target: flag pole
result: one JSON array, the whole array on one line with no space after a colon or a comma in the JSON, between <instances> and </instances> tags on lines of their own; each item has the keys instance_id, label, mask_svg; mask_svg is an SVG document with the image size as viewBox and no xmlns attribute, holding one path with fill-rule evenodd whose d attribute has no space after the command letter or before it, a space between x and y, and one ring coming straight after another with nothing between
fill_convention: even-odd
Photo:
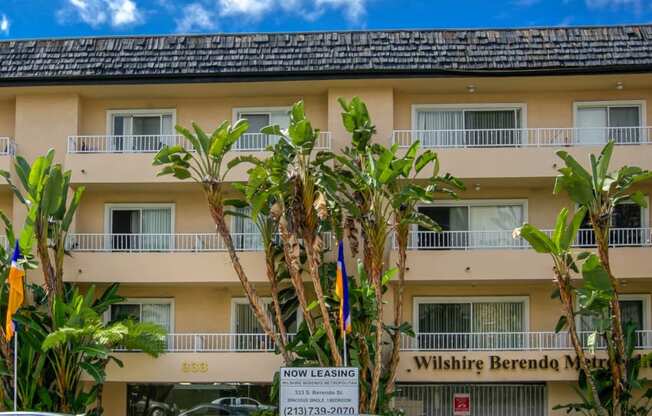
<instances>
[{"instance_id":1,"label":"flag pole","mask_svg":"<svg viewBox=\"0 0 652 416\"><path fill-rule=\"evenodd\" d=\"M344 367L347 367L347 332L346 327L343 332L343 355Z\"/></svg>"},{"instance_id":2,"label":"flag pole","mask_svg":"<svg viewBox=\"0 0 652 416\"><path fill-rule=\"evenodd\" d=\"M17 410L17 399L18 381L17 377L18 373L17 363L18 345L18 332L14 330L14 378L13 407L13 411L16 412Z\"/></svg>"}]
</instances>

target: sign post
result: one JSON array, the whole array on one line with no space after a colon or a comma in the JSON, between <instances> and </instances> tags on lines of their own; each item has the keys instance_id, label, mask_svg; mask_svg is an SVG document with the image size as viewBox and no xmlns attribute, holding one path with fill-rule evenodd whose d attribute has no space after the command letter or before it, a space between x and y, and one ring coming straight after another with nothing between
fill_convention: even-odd
<instances>
[{"instance_id":1,"label":"sign post","mask_svg":"<svg viewBox=\"0 0 652 416\"><path fill-rule=\"evenodd\" d=\"M471 401L470 394L466 393L454 393L453 398L453 416L471 416Z\"/></svg>"},{"instance_id":2,"label":"sign post","mask_svg":"<svg viewBox=\"0 0 652 416\"><path fill-rule=\"evenodd\" d=\"M280 402L279 411L280 416L358 415L359 393L359 368L338 367L334 368L316 367L280 368Z\"/></svg>"}]
</instances>

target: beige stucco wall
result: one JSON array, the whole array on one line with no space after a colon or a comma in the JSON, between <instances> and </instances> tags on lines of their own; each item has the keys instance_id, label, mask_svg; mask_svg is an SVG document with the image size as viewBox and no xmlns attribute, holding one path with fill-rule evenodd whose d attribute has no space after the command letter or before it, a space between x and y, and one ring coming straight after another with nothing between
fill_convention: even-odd
<instances>
[{"instance_id":1,"label":"beige stucco wall","mask_svg":"<svg viewBox=\"0 0 652 416\"><path fill-rule=\"evenodd\" d=\"M175 96L165 99L158 98L154 99L134 97L91 99L82 100L83 114L81 122L81 134L96 135L110 134L107 130L107 110L147 109L175 109L177 124L190 128L190 123L194 121L207 132L211 132L224 120L233 121L233 112L234 108L259 107L288 107L297 101L303 99L306 111L313 124L313 127L325 130L327 125L327 118L326 97L313 95L297 96L238 96L207 98L195 98L191 99L180 96Z\"/></svg>"},{"instance_id":2,"label":"beige stucco wall","mask_svg":"<svg viewBox=\"0 0 652 416\"><path fill-rule=\"evenodd\" d=\"M619 101L642 100L649 101L652 97L652 89L643 89L616 91L617 90L585 91L572 90L549 92L538 92L534 93L530 91L491 93L483 93L480 88L477 93L449 94L425 93L421 94L407 93L397 93L395 100L395 115L394 122L396 130L412 129L412 105L441 104L493 104L497 103L510 104L525 104L527 113L526 122L528 128L545 127L573 127L573 102L594 101ZM646 111L648 124L652 117L652 110L648 105ZM424 90L427 90L428 81L424 81Z\"/></svg>"}]
</instances>

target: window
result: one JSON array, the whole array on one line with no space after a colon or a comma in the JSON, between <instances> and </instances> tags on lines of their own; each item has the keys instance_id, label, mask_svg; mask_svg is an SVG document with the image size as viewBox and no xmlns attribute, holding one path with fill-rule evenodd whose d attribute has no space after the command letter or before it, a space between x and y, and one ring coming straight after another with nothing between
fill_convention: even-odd
<instances>
[{"instance_id":1,"label":"window","mask_svg":"<svg viewBox=\"0 0 652 416\"><path fill-rule=\"evenodd\" d=\"M414 311L414 322L418 338L419 348L454 349L485 348L504 348L515 347L522 344L525 340L517 334L527 332L528 299L521 297L504 297L500 298L465 298L461 299L445 298L415 298Z\"/></svg>"},{"instance_id":2,"label":"window","mask_svg":"<svg viewBox=\"0 0 652 416\"><path fill-rule=\"evenodd\" d=\"M444 233L433 233L422 227L418 227L417 239L411 243L421 249L480 248L510 247L521 242L512 238L512 230L522 225L526 220L526 202L522 201L456 201L450 204L431 206L418 206L418 211L436 221L443 228Z\"/></svg>"},{"instance_id":3,"label":"window","mask_svg":"<svg viewBox=\"0 0 652 416\"><path fill-rule=\"evenodd\" d=\"M642 128L642 103L637 102L623 103L609 103L599 102L597 103L576 103L575 114L575 125L578 129L577 138L578 142L584 144L602 144L612 139L619 143L640 143Z\"/></svg>"},{"instance_id":4,"label":"window","mask_svg":"<svg viewBox=\"0 0 652 416\"><path fill-rule=\"evenodd\" d=\"M113 151L158 151L164 144L172 144L174 140L174 134L175 114L174 110L118 110L108 112L108 124L111 137L111 141L110 146Z\"/></svg>"},{"instance_id":5,"label":"window","mask_svg":"<svg viewBox=\"0 0 652 416\"><path fill-rule=\"evenodd\" d=\"M106 315L106 320L110 322L130 319L137 322L155 323L161 326L169 333L173 332L174 303L173 299L129 299L123 303L111 305Z\"/></svg>"},{"instance_id":6,"label":"window","mask_svg":"<svg viewBox=\"0 0 652 416\"><path fill-rule=\"evenodd\" d=\"M272 341L263 336L264 333L246 298L233 298L231 310L231 332L235 334L241 334L242 336L236 337L234 343L233 348L241 350L250 350L273 349L273 345ZM288 333L296 333L298 325L301 321L301 313L298 308L295 313L291 314L285 318L285 324ZM262 298L263 306L267 310L272 322L274 321L271 309L271 298Z\"/></svg>"},{"instance_id":7,"label":"window","mask_svg":"<svg viewBox=\"0 0 652 416\"><path fill-rule=\"evenodd\" d=\"M249 123L249 128L246 134L236 143L235 148L241 150L263 150L269 146L277 143L278 137L268 135L261 133L261 129L269 125L277 124L283 129L287 128L289 124L289 108L285 107L273 107L269 108L243 108L234 110L234 121L240 119L246 119Z\"/></svg>"},{"instance_id":8,"label":"window","mask_svg":"<svg viewBox=\"0 0 652 416\"><path fill-rule=\"evenodd\" d=\"M106 207L106 224L107 234L111 235L110 242L106 243L113 251L128 251L132 250L155 251L164 251L172 248L172 239L174 211L174 204L147 204L141 205L113 204Z\"/></svg>"},{"instance_id":9,"label":"window","mask_svg":"<svg viewBox=\"0 0 652 416\"><path fill-rule=\"evenodd\" d=\"M521 134L517 129L522 128L522 106L514 107L480 106L475 107L451 108L426 106L422 107L415 107L414 116L414 129L418 131L418 138L425 147L486 146L507 146L521 143Z\"/></svg>"},{"instance_id":10,"label":"window","mask_svg":"<svg viewBox=\"0 0 652 416\"><path fill-rule=\"evenodd\" d=\"M616 205L613 212L611 220L610 238L610 244L614 246L639 246L649 243L648 238L648 233L646 230L648 222L648 210L636 204L632 201L623 201ZM578 245L585 247L595 246L596 242L594 233L587 215L583 221L578 239Z\"/></svg>"},{"instance_id":11,"label":"window","mask_svg":"<svg viewBox=\"0 0 652 416\"><path fill-rule=\"evenodd\" d=\"M260 233L260 231L256 225L250 218L239 216L233 216L231 224L232 234L235 247L240 250L255 251L262 250L262 239ZM251 207L245 207L243 208L237 208L236 211L244 215L250 216L251 212Z\"/></svg>"},{"instance_id":12,"label":"window","mask_svg":"<svg viewBox=\"0 0 652 416\"><path fill-rule=\"evenodd\" d=\"M637 330L645 330L649 328L650 304L650 299L649 295L621 294L619 300L622 318L622 324L624 325L628 322L633 322ZM596 324L594 318L590 317L582 317L580 321L580 328L584 331L592 331L596 328Z\"/></svg>"}]
</instances>

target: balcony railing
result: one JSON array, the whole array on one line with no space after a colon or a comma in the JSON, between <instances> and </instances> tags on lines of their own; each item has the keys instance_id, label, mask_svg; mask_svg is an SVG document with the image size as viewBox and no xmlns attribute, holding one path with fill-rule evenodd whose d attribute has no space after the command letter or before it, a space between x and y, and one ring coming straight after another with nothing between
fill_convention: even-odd
<instances>
[{"instance_id":1,"label":"balcony railing","mask_svg":"<svg viewBox=\"0 0 652 416\"><path fill-rule=\"evenodd\" d=\"M401 347L402 351L497 351L532 350L536 351L547 350L564 350L573 349L569 334L565 332L492 332L488 333L419 333L414 337L403 337ZM652 331L646 330L644 331L636 331L636 349L652 349ZM592 332L585 331L578 333L581 342L584 347L588 348L588 341ZM604 340L597 340L596 349L605 349Z\"/></svg>"},{"instance_id":2,"label":"balcony railing","mask_svg":"<svg viewBox=\"0 0 652 416\"><path fill-rule=\"evenodd\" d=\"M243 334L233 333L171 333L166 335L165 346L165 352L273 352L275 349L274 340L265 334L257 333L247 333ZM288 334L290 341L295 334ZM128 351L124 349L115 349L118 351Z\"/></svg>"},{"instance_id":3,"label":"balcony railing","mask_svg":"<svg viewBox=\"0 0 652 416\"><path fill-rule=\"evenodd\" d=\"M246 133L233 145L233 150L240 151L265 151L270 146L275 144L280 140L280 136L270 135L262 133ZM331 148L331 137L330 132L319 131L319 136L315 144L314 150L327 150Z\"/></svg>"},{"instance_id":4,"label":"balcony railing","mask_svg":"<svg viewBox=\"0 0 652 416\"><path fill-rule=\"evenodd\" d=\"M164 145L182 145L189 150L193 146L182 136L176 135L85 135L83 136L69 136L67 149L70 154L85 153L157 153ZM260 133L245 133L233 147L233 151L264 151L268 146L278 142L278 136L273 136ZM331 138L329 132L320 132L316 145L314 150L323 150L330 149ZM0 151L2 148L2 142L0 142Z\"/></svg>"},{"instance_id":5,"label":"balcony railing","mask_svg":"<svg viewBox=\"0 0 652 416\"><path fill-rule=\"evenodd\" d=\"M209 252L226 251L226 247L220 236L214 233L189 233L167 234L115 234L100 233L80 234L69 234L66 244L69 251L80 252ZM260 233L231 233L235 248L239 251L262 251L263 249ZM323 236L325 249L330 249L330 233L324 233Z\"/></svg>"},{"instance_id":6,"label":"balcony railing","mask_svg":"<svg viewBox=\"0 0 652 416\"><path fill-rule=\"evenodd\" d=\"M462 148L485 147L535 147L601 145L612 139L618 144L627 145L649 144L652 140L652 127L601 127L599 128L524 128L502 129L410 130L394 130L393 135L393 142L400 147L408 147L418 140L423 148Z\"/></svg>"},{"instance_id":7,"label":"balcony railing","mask_svg":"<svg viewBox=\"0 0 652 416\"><path fill-rule=\"evenodd\" d=\"M0 156L11 156L15 155L15 150L16 148L14 140L8 137L0 137Z\"/></svg>"},{"instance_id":8,"label":"balcony railing","mask_svg":"<svg viewBox=\"0 0 652 416\"><path fill-rule=\"evenodd\" d=\"M521 238L514 236L512 230L499 230L495 231L444 231L440 232L430 231L412 231L409 236L408 249L413 250L457 250L480 249L522 249L530 247L528 243ZM644 247L652 245L652 230L648 228L612 228L609 234L609 242L611 247ZM581 229L578 234L572 246L580 248L584 247L589 248L596 246L595 234L592 229ZM552 230L543 230L546 234L551 235ZM398 247L394 241L394 250Z\"/></svg>"}]
</instances>

